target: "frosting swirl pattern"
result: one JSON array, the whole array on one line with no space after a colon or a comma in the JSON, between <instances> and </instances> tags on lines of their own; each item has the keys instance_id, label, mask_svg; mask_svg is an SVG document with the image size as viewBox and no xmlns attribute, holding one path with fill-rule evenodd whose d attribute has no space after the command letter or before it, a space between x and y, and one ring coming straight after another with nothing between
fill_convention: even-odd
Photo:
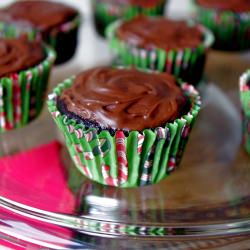
<instances>
[{"instance_id":1,"label":"frosting swirl pattern","mask_svg":"<svg viewBox=\"0 0 250 250\"><path fill-rule=\"evenodd\" d=\"M25 70L38 64L43 60L45 56L43 48L40 42L36 41L29 41L25 39L0 39L0 77L6 76L12 73L17 73L22 70Z\"/></svg>"},{"instance_id":2,"label":"frosting swirl pattern","mask_svg":"<svg viewBox=\"0 0 250 250\"><path fill-rule=\"evenodd\" d=\"M164 2L166 0L97 0L98 3L102 3L111 4L118 6L127 6L129 5L143 7L147 8L148 7L153 7Z\"/></svg>"},{"instance_id":3,"label":"frosting swirl pattern","mask_svg":"<svg viewBox=\"0 0 250 250\"><path fill-rule=\"evenodd\" d=\"M188 26L186 22L182 21L176 21L167 19L160 17L152 17L138 16L138 17L129 21L125 22L118 28L117 33L118 38L132 45L135 45L146 49L161 48L166 50L175 49L194 48L198 46L202 42L203 38L202 32L196 26L192 27Z\"/></svg>"},{"instance_id":4,"label":"frosting swirl pattern","mask_svg":"<svg viewBox=\"0 0 250 250\"><path fill-rule=\"evenodd\" d=\"M135 69L117 69L105 67L99 67L80 73L76 78L71 87L63 91L59 99L66 107L67 111L76 115L82 119L98 123L101 127L106 128L132 130L142 130L146 128L153 128L164 125L168 122L172 121L181 116L187 103L186 98L180 88L176 85L176 81L171 75L164 73L147 73L139 71Z\"/></svg>"},{"instance_id":5,"label":"frosting swirl pattern","mask_svg":"<svg viewBox=\"0 0 250 250\"><path fill-rule=\"evenodd\" d=\"M74 18L77 14L76 10L66 5L59 3L47 1L35 0L37 1L17 1L7 7L0 12L0 20L4 20L8 19L8 21L27 21L32 25L38 28L42 31L48 31L55 27L68 21Z\"/></svg>"},{"instance_id":6,"label":"frosting swirl pattern","mask_svg":"<svg viewBox=\"0 0 250 250\"><path fill-rule=\"evenodd\" d=\"M197 0L197 3L202 6L206 8L215 8L221 10L229 10L233 11L240 12L250 11L250 1L248 0Z\"/></svg>"},{"instance_id":7,"label":"frosting swirl pattern","mask_svg":"<svg viewBox=\"0 0 250 250\"><path fill-rule=\"evenodd\" d=\"M165 1L163 0L131 0L129 1L131 5L133 5L146 8L152 7L161 3Z\"/></svg>"}]
</instances>

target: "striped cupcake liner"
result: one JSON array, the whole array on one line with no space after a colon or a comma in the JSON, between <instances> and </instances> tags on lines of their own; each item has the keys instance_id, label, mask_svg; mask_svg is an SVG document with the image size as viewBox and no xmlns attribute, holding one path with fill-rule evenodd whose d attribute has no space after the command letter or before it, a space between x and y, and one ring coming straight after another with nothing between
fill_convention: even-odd
<instances>
[{"instance_id":1,"label":"striped cupcake liner","mask_svg":"<svg viewBox=\"0 0 250 250\"><path fill-rule=\"evenodd\" d=\"M80 25L81 21L80 15L78 15L72 20L64 23L58 27L55 28L50 31L49 34L44 35L36 28L31 26L24 22L19 22L15 23L15 22L8 23L4 22L0 22L0 37L4 37L13 38L18 36L25 35L31 40L36 39L40 40L42 39L55 50L57 55L56 59L55 64L60 64L65 62L69 60L74 54L76 49L77 43L77 39L78 29Z\"/></svg>"},{"instance_id":2,"label":"striped cupcake liner","mask_svg":"<svg viewBox=\"0 0 250 250\"><path fill-rule=\"evenodd\" d=\"M185 115L171 123L167 123L165 127L160 127L153 129L146 129L141 132L135 131L131 131L125 135L123 131L117 130L115 135L111 135L109 131L105 130L98 132L96 128L89 128L78 122L74 119L70 119L58 110L57 105L57 99L61 94L63 90L71 86L73 79L68 79L57 86L49 97L48 103L48 107L57 125L65 137L66 144L72 159L79 171L88 178L104 185L123 187L131 187L142 186L156 183L163 179L173 171L179 163L189 135L200 108L200 96L193 86L180 82L180 85L190 102L190 111Z\"/></svg>"},{"instance_id":3,"label":"striped cupcake liner","mask_svg":"<svg viewBox=\"0 0 250 250\"><path fill-rule=\"evenodd\" d=\"M47 88L49 75L56 56L54 50L44 45L44 49L47 57L39 64L26 70L10 74L9 76L0 78L0 133L10 130L22 127L23 126L31 121L39 115L42 109L44 101L44 97ZM39 39L39 33L26 24L22 23L15 24L15 23L8 24L0 21L0 37L7 39L20 37L21 36L25 36L31 40Z\"/></svg>"},{"instance_id":4,"label":"striped cupcake liner","mask_svg":"<svg viewBox=\"0 0 250 250\"><path fill-rule=\"evenodd\" d=\"M219 50L234 51L246 50L250 49L250 11L246 12L238 13L231 11L224 11L213 9L204 8L196 3L196 0L193 0L196 11L195 12L196 20L208 28L214 33L215 39L214 48Z\"/></svg>"},{"instance_id":5,"label":"striped cupcake liner","mask_svg":"<svg viewBox=\"0 0 250 250\"><path fill-rule=\"evenodd\" d=\"M50 45L55 50L57 54L57 58L56 59L55 64L60 64L65 62L71 59L76 51L77 43L78 30L81 23L81 16L77 15L73 20L66 22L60 26L53 29L52 29L47 37L43 37L44 41Z\"/></svg>"},{"instance_id":6,"label":"striped cupcake liner","mask_svg":"<svg viewBox=\"0 0 250 250\"><path fill-rule=\"evenodd\" d=\"M130 5L126 4L115 4L102 2L97 0L93 0L92 3L94 15L94 19L97 29L98 32L103 36L104 36L105 28L111 23L119 18L130 19L134 17L139 14L150 16L163 15L164 13L165 6L167 2L166 0L163 0L158 4L154 6L145 8Z\"/></svg>"},{"instance_id":7,"label":"striped cupcake liner","mask_svg":"<svg viewBox=\"0 0 250 250\"><path fill-rule=\"evenodd\" d=\"M34 29L26 24L24 23L17 23L11 22L13 23L7 23L0 21L0 38L14 38L18 37L25 36L30 40L38 39L40 35L39 36L39 32Z\"/></svg>"},{"instance_id":8,"label":"striped cupcake liner","mask_svg":"<svg viewBox=\"0 0 250 250\"><path fill-rule=\"evenodd\" d=\"M243 143L247 152L250 154L250 69L244 73L240 78L239 84L240 86L240 97L242 108L243 121L242 125L243 129Z\"/></svg>"},{"instance_id":9,"label":"striped cupcake liner","mask_svg":"<svg viewBox=\"0 0 250 250\"><path fill-rule=\"evenodd\" d=\"M116 36L116 32L122 23L122 21L118 20L107 27L106 32L106 36L108 39L110 47L118 57L119 61L125 66L129 65L133 65L139 68L153 70L163 72L167 72L174 75L176 77L195 85L199 83L202 77L203 72L206 58L206 53L208 49L212 44L214 39L212 33L206 29L202 26L198 26L204 35L204 41L198 47L194 48L188 48L181 50L172 50L166 51L162 49L158 48L149 50L127 43L121 40ZM192 22L187 22L191 27L195 24Z\"/></svg>"},{"instance_id":10,"label":"striped cupcake liner","mask_svg":"<svg viewBox=\"0 0 250 250\"><path fill-rule=\"evenodd\" d=\"M14 129L19 128L23 126L31 121L39 115L42 109L45 97L44 97L47 88L49 75L55 58L55 54L53 50L45 46L46 57L40 64L36 66L20 72L11 74L7 77L0 78L0 133L3 132Z\"/></svg>"}]
</instances>

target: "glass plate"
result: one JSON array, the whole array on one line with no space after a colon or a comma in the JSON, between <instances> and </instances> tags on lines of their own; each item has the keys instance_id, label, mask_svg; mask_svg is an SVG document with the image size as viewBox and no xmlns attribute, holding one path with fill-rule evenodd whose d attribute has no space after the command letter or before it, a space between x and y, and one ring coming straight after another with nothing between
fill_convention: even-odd
<instances>
[{"instance_id":1,"label":"glass plate","mask_svg":"<svg viewBox=\"0 0 250 250\"><path fill-rule=\"evenodd\" d=\"M203 108L193 130L182 162L178 169L168 178L156 185L131 189L122 189L105 187L81 177L75 169L64 146L58 146L59 150L55 152L63 162L63 167L59 168L49 164L42 169L33 169L31 177L31 170L26 166L21 166L18 170L12 167L6 167L0 170L0 233L10 239L17 239L57 249L66 248L90 249L95 246L104 245L110 249L137 249L142 248L146 249L170 247L174 249L203 249L227 245L234 245L240 242L249 242L247 235L250 231L250 157L246 154L241 145L241 124L240 107L238 97L238 77L249 65L249 55L212 52L209 57L206 72L208 78L205 83L201 84L200 89L203 99ZM1 156L12 154L54 140L63 141L45 108L41 117L29 125L21 129L0 135L0 152ZM54 71L52 79L52 86L64 78L61 73L70 76L72 72L59 68ZM45 234L52 236L46 239ZM92 62L84 66L91 66ZM112 236L112 241L108 240Z\"/></svg>"}]
</instances>

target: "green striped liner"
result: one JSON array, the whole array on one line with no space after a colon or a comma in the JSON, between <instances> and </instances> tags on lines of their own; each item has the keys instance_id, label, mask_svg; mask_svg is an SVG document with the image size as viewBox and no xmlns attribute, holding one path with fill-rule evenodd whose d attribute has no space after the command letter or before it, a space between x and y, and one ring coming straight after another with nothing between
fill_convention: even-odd
<instances>
[{"instance_id":1,"label":"green striped liner","mask_svg":"<svg viewBox=\"0 0 250 250\"><path fill-rule=\"evenodd\" d=\"M235 51L246 50L250 49L250 11L243 12L239 13L231 11L225 10L219 10L215 9L205 8L198 4L196 0L193 0L195 11L195 17L197 21L205 26L213 32L215 37L215 42L213 47L216 49L221 50Z\"/></svg>"},{"instance_id":2,"label":"green striped liner","mask_svg":"<svg viewBox=\"0 0 250 250\"><path fill-rule=\"evenodd\" d=\"M139 14L141 14L149 16L163 15L164 13L165 6L167 2L166 0L163 0L159 3L154 6L145 8L140 7L127 4L118 4L107 3L96 0L92 0L93 10L96 21L97 22L101 25L103 30L101 31L102 35L104 35L104 31L107 26L114 21L120 18L129 19L133 18Z\"/></svg>"},{"instance_id":3,"label":"green striped liner","mask_svg":"<svg viewBox=\"0 0 250 250\"><path fill-rule=\"evenodd\" d=\"M58 27L56 27L50 31L50 35L45 39L46 41L52 48L56 49L56 48L60 42L59 40L58 42L58 35L61 34L65 34L69 33L74 30L79 28L79 27L81 23L81 19L80 15L78 15L73 19L65 23L64 23Z\"/></svg>"},{"instance_id":4,"label":"green striped liner","mask_svg":"<svg viewBox=\"0 0 250 250\"><path fill-rule=\"evenodd\" d=\"M19 128L23 126L31 121L39 115L42 109L44 101L44 96L47 88L49 75L55 58L55 53L52 49L48 47L44 47L46 54L46 58L38 65L23 71L16 73L12 74L7 77L0 78L0 133L5 131L14 129Z\"/></svg>"},{"instance_id":5,"label":"green striped liner","mask_svg":"<svg viewBox=\"0 0 250 250\"><path fill-rule=\"evenodd\" d=\"M49 34L41 32L38 29L37 31L45 42L51 46L56 52L57 55L55 63L56 65L64 63L71 59L74 56L77 44L78 29L79 29L81 22L81 15L77 14L73 19L62 24L50 30Z\"/></svg>"},{"instance_id":6,"label":"green striped liner","mask_svg":"<svg viewBox=\"0 0 250 250\"><path fill-rule=\"evenodd\" d=\"M54 50L47 46L43 45L46 56L44 60L39 64L29 69L13 73L5 77L0 78L0 133L21 127L28 123L39 115L42 109L44 101L44 97L47 87L49 75L56 56ZM10 23L0 22L0 37L6 39L17 38L21 36L25 36L30 40L39 39L39 34L37 31L23 23Z\"/></svg>"},{"instance_id":7,"label":"green striped liner","mask_svg":"<svg viewBox=\"0 0 250 250\"><path fill-rule=\"evenodd\" d=\"M178 82L190 102L190 111L185 115L171 123L167 123L165 127L160 127L153 129L146 129L141 132L137 131L130 131L126 137L123 131L117 131L113 136L106 129L99 132L94 128L89 128L68 117L60 112L57 107L57 99L61 94L63 90L71 86L73 82L74 78L70 78L59 84L49 96L48 105L49 110L57 125L65 137L65 141L73 162L79 171L88 178L104 185L124 187L122 188L142 186L156 183L160 181L170 174L176 167L179 163L187 141L189 133L191 130L195 121L201 105L199 94L192 86L182 82ZM119 176L119 168L125 160L120 158L120 153L124 153L123 157L127 160L127 176ZM126 149L122 152L118 152L117 143Z\"/></svg>"},{"instance_id":8,"label":"green striped liner","mask_svg":"<svg viewBox=\"0 0 250 250\"><path fill-rule=\"evenodd\" d=\"M199 83L201 79L204 67L206 55L207 51L213 43L214 39L212 33L206 29L202 26L198 26L204 35L204 41L196 48L187 48L183 50L172 50L166 51L160 48L157 48L149 50L141 47L126 43L126 42L119 39L116 35L116 31L124 21L119 20L107 26L106 32L106 36L109 42L110 47L114 54L118 56L119 61L123 66L133 65L139 68L153 70L163 72L167 72L174 75L176 77L195 85ZM196 25L192 22L188 22L188 25L192 26Z\"/></svg>"},{"instance_id":9,"label":"green striped liner","mask_svg":"<svg viewBox=\"0 0 250 250\"><path fill-rule=\"evenodd\" d=\"M243 121L242 119L243 137L243 143L247 152L250 154L250 70L249 68L240 78L239 84L240 88L240 97L242 109Z\"/></svg>"},{"instance_id":10,"label":"green striped liner","mask_svg":"<svg viewBox=\"0 0 250 250\"><path fill-rule=\"evenodd\" d=\"M33 26L30 26L23 22L12 22L10 23L2 21L0 23L0 37L11 38L18 37L22 35L26 35L30 40L39 39L37 40L43 39L45 43L51 46L57 53L56 64L64 63L70 59L74 55L76 47L77 39L77 32L81 22L81 17L78 13L73 19L62 24L50 30L48 34L46 32L45 34L37 28ZM70 54L65 59L65 50Z\"/></svg>"},{"instance_id":11,"label":"green striped liner","mask_svg":"<svg viewBox=\"0 0 250 250\"><path fill-rule=\"evenodd\" d=\"M12 22L13 23L8 23L1 21L0 22L0 37L7 38L14 38L19 37L23 35L26 35L29 40L33 40L39 37L39 35L38 31L37 31L29 26L28 26L25 24L20 23L16 23Z\"/></svg>"}]
</instances>

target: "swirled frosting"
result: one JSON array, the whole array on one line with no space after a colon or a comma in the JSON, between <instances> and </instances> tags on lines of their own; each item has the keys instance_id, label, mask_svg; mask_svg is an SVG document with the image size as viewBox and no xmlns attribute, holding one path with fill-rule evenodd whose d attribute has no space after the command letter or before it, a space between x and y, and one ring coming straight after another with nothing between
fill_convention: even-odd
<instances>
[{"instance_id":1,"label":"swirled frosting","mask_svg":"<svg viewBox=\"0 0 250 250\"><path fill-rule=\"evenodd\" d=\"M164 73L147 73L139 71L135 69L117 69L106 67L99 67L80 73L76 78L71 87L63 91L59 99L65 105L68 112L72 113L83 120L92 121L101 125L101 127L106 128L132 130L142 130L146 128L152 128L163 125L167 122L172 121L181 116L183 111L187 106L187 101L181 89L176 85L176 81L171 75Z\"/></svg>"},{"instance_id":2,"label":"swirled frosting","mask_svg":"<svg viewBox=\"0 0 250 250\"><path fill-rule=\"evenodd\" d=\"M138 46L146 49L161 48L166 50L173 49L177 49L192 48L196 47L201 43L203 39L203 35L201 31L196 26L192 27L188 26L186 22L182 21L176 21L167 19L160 17L152 17L138 16L138 17L129 21L125 22L118 28L117 33L118 38L130 44Z\"/></svg>"},{"instance_id":3,"label":"swirled frosting","mask_svg":"<svg viewBox=\"0 0 250 250\"><path fill-rule=\"evenodd\" d=\"M57 26L64 23L69 20L75 17L77 13L74 9L66 5L60 3L49 1L43 0L45 1L38 0L32 1L17 1L7 7L0 12L0 20L17 21L26 21L32 25L38 28L42 31L48 31Z\"/></svg>"},{"instance_id":4,"label":"swirled frosting","mask_svg":"<svg viewBox=\"0 0 250 250\"><path fill-rule=\"evenodd\" d=\"M206 8L213 8L221 10L228 10L238 12L245 12L245 11L249 12L250 10L250 1L248 0L196 0L198 4Z\"/></svg>"},{"instance_id":5,"label":"swirled frosting","mask_svg":"<svg viewBox=\"0 0 250 250\"><path fill-rule=\"evenodd\" d=\"M97 0L97 3L116 4L114 5L119 6L127 6L129 5L143 7L145 8L152 7L156 6L164 2L166 0Z\"/></svg>"},{"instance_id":6,"label":"swirled frosting","mask_svg":"<svg viewBox=\"0 0 250 250\"><path fill-rule=\"evenodd\" d=\"M130 4L133 5L143 7L152 7L157 5L165 1L161 0L130 0Z\"/></svg>"},{"instance_id":7,"label":"swirled frosting","mask_svg":"<svg viewBox=\"0 0 250 250\"><path fill-rule=\"evenodd\" d=\"M38 64L45 58L44 51L40 42L34 41L32 42L25 39L0 39L0 77L6 76L12 73L17 73L22 70L25 70Z\"/></svg>"}]
</instances>

